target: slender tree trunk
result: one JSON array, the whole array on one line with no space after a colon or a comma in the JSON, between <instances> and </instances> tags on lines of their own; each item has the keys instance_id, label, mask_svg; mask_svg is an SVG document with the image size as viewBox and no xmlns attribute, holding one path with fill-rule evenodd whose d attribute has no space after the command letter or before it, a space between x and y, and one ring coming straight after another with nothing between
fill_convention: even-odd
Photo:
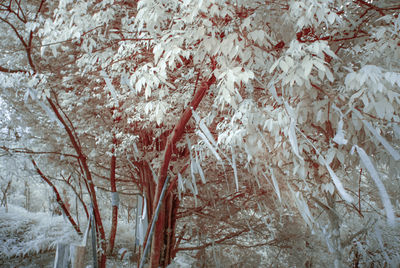
<instances>
[{"instance_id":1,"label":"slender tree trunk","mask_svg":"<svg viewBox=\"0 0 400 268\"><path fill-rule=\"evenodd\" d=\"M216 80L213 74L209 79L204 80L195 94L192 101L187 109L183 113L180 119L175 126L168 139L165 147L163 161L158 174L158 179L153 206L154 211L157 205L160 198L161 192L167 176L172 154L174 152L176 144L182 137L184 133L185 127L192 115L192 110L196 110L201 101L206 94L209 88ZM165 267L171 262L171 255L166 253L171 251L167 247L167 241L166 236L168 233L168 210L172 212L174 209L169 210L168 206L165 202L170 193L167 193L163 200L160 201L163 203L162 210L156 223L152 244L150 259L150 267L155 268L160 266ZM172 193L176 188L176 184L172 189ZM168 256L168 260L164 258Z\"/></svg>"},{"instance_id":2,"label":"slender tree trunk","mask_svg":"<svg viewBox=\"0 0 400 268\"><path fill-rule=\"evenodd\" d=\"M106 268L106 238L105 233L97 200L95 187L89 167L88 167L86 155L83 153L82 148L77 137L75 132L71 128L64 119L56 105L50 98L46 98L57 118L64 127L66 131L70 141L74 149L78 156L78 161L82 168L85 176L86 182L93 206L95 220L100 236L101 244L100 242L102 252L99 260L99 264L100 268ZM66 116L65 112L64 114L65 118Z\"/></svg>"},{"instance_id":3,"label":"slender tree trunk","mask_svg":"<svg viewBox=\"0 0 400 268\"><path fill-rule=\"evenodd\" d=\"M176 241L175 240L176 220L176 216L177 210L179 206L179 199L176 194L170 193L169 192L169 196L167 198L167 208L166 206L167 215L166 215L168 220L167 225L166 240L166 244L167 246L165 252L166 254L164 260L165 258L165 266L170 264L172 260L175 256L175 254L174 250Z\"/></svg>"},{"instance_id":4,"label":"slender tree trunk","mask_svg":"<svg viewBox=\"0 0 400 268\"><path fill-rule=\"evenodd\" d=\"M330 221L330 229L331 235L330 239L333 247L335 260L334 265L335 268L339 268L343 267L342 258L342 251L340 235L340 220L337 213L336 212L335 208L336 204L335 198L335 194L334 192L331 196L328 192L326 196L327 203L329 207L327 210L328 217Z\"/></svg>"},{"instance_id":5,"label":"slender tree trunk","mask_svg":"<svg viewBox=\"0 0 400 268\"><path fill-rule=\"evenodd\" d=\"M117 229L118 219L118 195L116 187L116 180L115 176L116 164L116 157L114 153L114 148L112 151L113 154L111 158L110 177L111 191L113 204L112 205L112 220L109 241L107 254L110 255L112 254L114 246Z\"/></svg>"},{"instance_id":6,"label":"slender tree trunk","mask_svg":"<svg viewBox=\"0 0 400 268\"><path fill-rule=\"evenodd\" d=\"M159 264L155 266L152 262L151 267L166 267L170 264L172 259L174 256L175 236L176 218L176 212L179 204L179 200L176 195L172 193L167 193L168 196L164 198L165 202L162 202L157 222L161 223L154 228L160 228L161 225L162 229L155 229L153 233L157 232L161 234L161 240L157 241L154 241L154 235L153 237L152 246L158 242L161 244L161 251L157 253L159 253ZM151 256L151 262L153 259L154 255ZM155 215L155 211L153 211L153 215ZM145 237L147 238L148 233Z\"/></svg>"},{"instance_id":7,"label":"slender tree trunk","mask_svg":"<svg viewBox=\"0 0 400 268\"><path fill-rule=\"evenodd\" d=\"M149 165L146 161L138 161L140 162L135 162L135 166L138 168L139 174L139 184L140 190L145 198L147 203L147 215L149 220L152 218L153 214L153 210L152 205L154 198L156 185L153 176L153 174Z\"/></svg>"}]
</instances>

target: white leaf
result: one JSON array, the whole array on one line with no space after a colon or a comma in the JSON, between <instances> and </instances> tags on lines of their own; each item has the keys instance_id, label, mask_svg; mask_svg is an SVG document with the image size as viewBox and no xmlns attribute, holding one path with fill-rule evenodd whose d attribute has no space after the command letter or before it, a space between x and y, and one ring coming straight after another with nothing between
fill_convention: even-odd
<instances>
[{"instance_id":1,"label":"white leaf","mask_svg":"<svg viewBox=\"0 0 400 268\"><path fill-rule=\"evenodd\" d=\"M328 164L322 156L321 156L324 161L323 161L331 177L333 182L338 190L339 193L342 198L346 201L350 203L353 202L353 198L346 192L340 180L335 173Z\"/></svg>"},{"instance_id":2,"label":"white leaf","mask_svg":"<svg viewBox=\"0 0 400 268\"><path fill-rule=\"evenodd\" d=\"M289 67L287 63L283 60L280 60L279 65L284 72L287 73L289 69Z\"/></svg>"},{"instance_id":3,"label":"white leaf","mask_svg":"<svg viewBox=\"0 0 400 268\"><path fill-rule=\"evenodd\" d=\"M294 66L294 62L292 58L288 56L285 56L285 61L288 65L290 67Z\"/></svg>"},{"instance_id":4,"label":"white leaf","mask_svg":"<svg viewBox=\"0 0 400 268\"><path fill-rule=\"evenodd\" d=\"M135 85L135 89L137 93L140 93L142 89L143 85L144 85L146 80L145 77L141 77L136 83Z\"/></svg>"},{"instance_id":5,"label":"white leaf","mask_svg":"<svg viewBox=\"0 0 400 268\"><path fill-rule=\"evenodd\" d=\"M383 118L385 117L386 107L386 101L382 99L383 100L381 100L377 102L376 102L374 106L377 114L379 118Z\"/></svg>"},{"instance_id":6,"label":"white leaf","mask_svg":"<svg viewBox=\"0 0 400 268\"><path fill-rule=\"evenodd\" d=\"M400 128L397 124L393 124L393 128L395 135L397 139L400 139Z\"/></svg>"},{"instance_id":7,"label":"white leaf","mask_svg":"<svg viewBox=\"0 0 400 268\"><path fill-rule=\"evenodd\" d=\"M362 162L370 174L371 176L378 188L381 198L383 204L387 215L388 223L392 225L394 225L395 221L395 217L394 213L390 199L382 182L379 177L378 173L375 168L372 162L364 150L360 147L356 145L355 144L352 150L353 152L355 147L356 148Z\"/></svg>"},{"instance_id":8,"label":"white leaf","mask_svg":"<svg viewBox=\"0 0 400 268\"><path fill-rule=\"evenodd\" d=\"M309 227L312 228L312 227L314 220L308 206L300 192L294 192L290 186L289 184L288 187L290 190L292 194L296 205L302 217Z\"/></svg>"},{"instance_id":9,"label":"white leaf","mask_svg":"<svg viewBox=\"0 0 400 268\"><path fill-rule=\"evenodd\" d=\"M195 173L197 173L197 167L194 162L194 160L192 154L191 145L190 141L188 137L186 137L187 144L188 144L190 160L190 168L192 180L195 184ZM194 188L192 188L192 189L194 193Z\"/></svg>"},{"instance_id":10,"label":"white leaf","mask_svg":"<svg viewBox=\"0 0 400 268\"><path fill-rule=\"evenodd\" d=\"M278 96L276 90L276 89L273 83L270 83L268 86L269 91L270 91L274 98L277 102L279 104L283 103L282 102L282 101Z\"/></svg>"},{"instance_id":11,"label":"white leaf","mask_svg":"<svg viewBox=\"0 0 400 268\"><path fill-rule=\"evenodd\" d=\"M195 160L197 168L197 172L198 171L203 184L205 184L206 183L205 176L202 169L200 164L199 161L197 153L195 153Z\"/></svg>"},{"instance_id":12,"label":"white leaf","mask_svg":"<svg viewBox=\"0 0 400 268\"><path fill-rule=\"evenodd\" d=\"M154 61L156 65L157 63L159 59L159 58L164 51L163 48L164 47L160 44L159 44L155 46L153 50L154 56Z\"/></svg>"},{"instance_id":13,"label":"white leaf","mask_svg":"<svg viewBox=\"0 0 400 268\"><path fill-rule=\"evenodd\" d=\"M378 139L385 148L391 155L397 162L400 158L400 153L389 144L386 140L386 139L381 136L372 126L368 121L364 120L361 121L363 122L365 127L374 135L376 139Z\"/></svg>"},{"instance_id":14,"label":"white leaf","mask_svg":"<svg viewBox=\"0 0 400 268\"><path fill-rule=\"evenodd\" d=\"M334 81L334 78L332 73L329 69L328 67L326 70L326 75L329 81L332 82Z\"/></svg>"},{"instance_id":15,"label":"white leaf","mask_svg":"<svg viewBox=\"0 0 400 268\"><path fill-rule=\"evenodd\" d=\"M332 12L330 12L328 16L328 20L330 24L333 24L335 20L335 14Z\"/></svg>"},{"instance_id":16,"label":"white leaf","mask_svg":"<svg viewBox=\"0 0 400 268\"><path fill-rule=\"evenodd\" d=\"M270 169L272 181L272 184L280 202L282 202L280 192L279 186L273 172L273 169ZM268 182L270 182L267 176L263 173L264 176Z\"/></svg>"},{"instance_id":17,"label":"white leaf","mask_svg":"<svg viewBox=\"0 0 400 268\"><path fill-rule=\"evenodd\" d=\"M151 95L151 86L150 88L149 84L146 85L145 94L145 98L148 99Z\"/></svg>"},{"instance_id":18,"label":"white leaf","mask_svg":"<svg viewBox=\"0 0 400 268\"><path fill-rule=\"evenodd\" d=\"M206 137L202 132L197 130L196 133L197 135L201 137L201 138L204 142L214 155L217 159L218 161L222 161L221 157L219 155L216 150L210 143Z\"/></svg>"},{"instance_id":19,"label":"white leaf","mask_svg":"<svg viewBox=\"0 0 400 268\"><path fill-rule=\"evenodd\" d=\"M114 99L114 101L117 101L117 94L110 78L104 70L101 70L100 73L104 79L106 83L107 87L111 94Z\"/></svg>"},{"instance_id":20,"label":"white leaf","mask_svg":"<svg viewBox=\"0 0 400 268\"><path fill-rule=\"evenodd\" d=\"M198 191L196 181L194 176L192 174L192 183L190 184L192 187L191 186L193 194L196 196L198 195Z\"/></svg>"},{"instance_id":21,"label":"white leaf","mask_svg":"<svg viewBox=\"0 0 400 268\"><path fill-rule=\"evenodd\" d=\"M186 190L185 189L182 176L179 172L178 174L178 186L179 188L182 192Z\"/></svg>"},{"instance_id":22,"label":"white leaf","mask_svg":"<svg viewBox=\"0 0 400 268\"><path fill-rule=\"evenodd\" d=\"M321 188L324 191L331 194L332 195L333 195L335 188L335 186L331 183L326 183L328 184L323 184Z\"/></svg>"},{"instance_id":23,"label":"white leaf","mask_svg":"<svg viewBox=\"0 0 400 268\"><path fill-rule=\"evenodd\" d=\"M192 109L192 114L200 128L205 135L211 143L215 146L217 146L217 144L208 128L207 127L204 122L204 119L201 120L200 117L196 111Z\"/></svg>"},{"instance_id":24,"label":"white leaf","mask_svg":"<svg viewBox=\"0 0 400 268\"><path fill-rule=\"evenodd\" d=\"M279 63L278 59L277 61L274 62L274 63L270 68L269 72L272 73L278 65Z\"/></svg>"},{"instance_id":25,"label":"white leaf","mask_svg":"<svg viewBox=\"0 0 400 268\"><path fill-rule=\"evenodd\" d=\"M41 57L43 57L45 52L46 46L42 46L40 50Z\"/></svg>"},{"instance_id":26,"label":"white leaf","mask_svg":"<svg viewBox=\"0 0 400 268\"><path fill-rule=\"evenodd\" d=\"M162 122L164 118L165 109L165 105L164 107L163 103L157 103L155 111L155 117L157 125L161 125Z\"/></svg>"},{"instance_id":27,"label":"white leaf","mask_svg":"<svg viewBox=\"0 0 400 268\"><path fill-rule=\"evenodd\" d=\"M232 166L233 168L235 181L236 189L237 193L239 191L239 187L238 178L236 162L235 158L235 154L233 146L231 147L232 155Z\"/></svg>"},{"instance_id":28,"label":"white leaf","mask_svg":"<svg viewBox=\"0 0 400 268\"><path fill-rule=\"evenodd\" d=\"M291 118L291 121L289 129L289 140L292 146L293 152L294 150L295 155L301 159L304 159L300 156L299 152L297 140L297 137L295 131L296 123L294 118Z\"/></svg>"},{"instance_id":29,"label":"white leaf","mask_svg":"<svg viewBox=\"0 0 400 268\"><path fill-rule=\"evenodd\" d=\"M304 74L305 78L307 78L311 72L313 65L313 61L309 58L308 54L303 60L303 65L302 63L304 70Z\"/></svg>"},{"instance_id":30,"label":"white leaf","mask_svg":"<svg viewBox=\"0 0 400 268\"><path fill-rule=\"evenodd\" d=\"M341 118L338 124L338 127L337 132L334 138L333 139L334 142L340 145L344 145L347 144L347 140L344 137L343 125L343 121L342 118Z\"/></svg>"},{"instance_id":31,"label":"white leaf","mask_svg":"<svg viewBox=\"0 0 400 268\"><path fill-rule=\"evenodd\" d=\"M295 154L295 155L301 159L304 159L300 156L299 152L297 139L296 132L296 121L295 116L296 116L294 111L289 105L286 101L284 103L286 110L288 114L291 118L291 120L288 133L290 143Z\"/></svg>"},{"instance_id":32,"label":"white leaf","mask_svg":"<svg viewBox=\"0 0 400 268\"><path fill-rule=\"evenodd\" d=\"M325 67L323 63L317 60L316 59L313 63L317 68L323 72L325 71Z\"/></svg>"}]
</instances>

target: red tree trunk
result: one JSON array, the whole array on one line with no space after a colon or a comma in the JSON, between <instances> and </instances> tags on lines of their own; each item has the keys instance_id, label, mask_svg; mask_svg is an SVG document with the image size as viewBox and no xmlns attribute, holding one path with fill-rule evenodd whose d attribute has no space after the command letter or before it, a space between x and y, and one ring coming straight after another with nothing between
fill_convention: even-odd
<instances>
[{"instance_id":1,"label":"red tree trunk","mask_svg":"<svg viewBox=\"0 0 400 268\"><path fill-rule=\"evenodd\" d=\"M112 221L110 234L108 247L107 254L110 255L112 254L114 246L117 229L118 219L118 204L112 204ZM115 174L116 166L116 156L113 154L111 158L110 177L111 191L112 195L117 195L116 182ZM113 200L114 203L117 200L114 200L114 196L112 196ZM114 150L113 148L113 152L114 154Z\"/></svg>"},{"instance_id":2,"label":"red tree trunk","mask_svg":"<svg viewBox=\"0 0 400 268\"><path fill-rule=\"evenodd\" d=\"M196 92L190 105L183 113L180 119L175 126L168 139L164 152L164 159L159 171L156 192L153 204L153 211L156 209L161 193L164 184L166 179L172 154L177 142L180 140L184 133L185 127L192 115L192 109L196 110L201 101L206 94L209 88L216 80L213 74L212 77L202 82L200 87ZM168 220L165 219L168 215L167 211L175 211L167 206L169 205L165 203L169 193L167 193L161 202L163 203L159 217L156 223L152 244L150 259L150 267L156 268L160 266L165 267L169 264L171 255L165 253L171 250L166 248L168 239L165 239L166 234L168 234ZM175 190L177 185L175 185L171 190ZM170 259L165 259L166 256Z\"/></svg>"}]
</instances>

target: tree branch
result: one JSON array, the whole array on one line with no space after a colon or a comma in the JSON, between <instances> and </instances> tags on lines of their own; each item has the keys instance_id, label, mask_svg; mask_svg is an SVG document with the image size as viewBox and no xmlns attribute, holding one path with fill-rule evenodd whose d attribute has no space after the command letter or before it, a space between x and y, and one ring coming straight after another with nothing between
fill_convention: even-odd
<instances>
[{"instance_id":1,"label":"tree branch","mask_svg":"<svg viewBox=\"0 0 400 268\"><path fill-rule=\"evenodd\" d=\"M28 73L28 71L20 69L11 69L0 66L0 72L11 73Z\"/></svg>"},{"instance_id":2,"label":"tree branch","mask_svg":"<svg viewBox=\"0 0 400 268\"><path fill-rule=\"evenodd\" d=\"M57 202L60 206L66 216L72 225L79 235L83 234L82 233L79 227L74 220L65 205L61 198L61 197L57 189L54 185L42 172L39 168L34 160L32 159L31 161L35 168L37 172L44 181L52 188L54 193L55 193Z\"/></svg>"},{"instance_id":3,"label":"tree branch","mask_svg":"<svg viewBox=\"0 0 400 268\"><path fill-rule=\"evenodd\" d=\"M222 238L218 240L212 242L206 243L202 245L194 247L185 247L177 248L177 251L196 250L198 250L206 248L215 244L219 244L227 240L231 239L240 235L251 230L248 228L244 229L230 234L229 234Z\"/></svg>"}]
</instances>

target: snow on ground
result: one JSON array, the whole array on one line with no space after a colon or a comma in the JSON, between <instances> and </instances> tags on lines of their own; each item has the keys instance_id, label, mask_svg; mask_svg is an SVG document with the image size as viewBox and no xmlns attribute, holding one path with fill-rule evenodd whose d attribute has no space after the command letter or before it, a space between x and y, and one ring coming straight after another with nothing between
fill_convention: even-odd
<instances>
[{"instance_id":1,"label":"snow on ground","mask_svg":"<svg viewBox=\"0 0 400 268\"><path fill-rule=\"evenodd\" d=\"M62 216L52 216L48 213L38 212L32 213L18 206L8 205L8 213L4 207L0 207L0 265L2 260L18 257L23 257L28 255L32 255L55 249L58 242L69 243L75 242L80 242L80 239L69 223L66 223Z\"/></svg>"},{"instance_id":2,"label":"snow on ground","mask_svg":"<svg viewBox=\"0 0 400 268\"><path fill-rule=\"evenodd\" d=\"M80 243L82 239L76 233L69 222L66 221L63 216L52 216L51 214L42 212L30 212L21 207L13 205L8 205L8 213L4 207L0 207L0 267L17 267L22 268L45 267L53 267L57 243ZM121 253L117 254L107 260L107 267L136 267L135 263L129 260L132 254L132 249L134 238L132 223L128 223L120 221L118 225L117 244L114 252L119 252L126 251L125 257L121 260ZM194 260L186 256L178 256L169 267L173 268L180 267L190 267ZM91 267L91 261L90 240L87 247L87 267ZM107 221L104 227L109 228ZM127 246L127 248L121 247L122 246Z\"/></svg>"},{"instance_id":3,"label":"snow on ground","mask_svg":"<svg viewBox=\"0 0 400 268\"><path fill-rule=\"evenodd\" d=\"M65 220L63 216L53 216L49 213L39 212L30 212L21 207L13 205L8 205L8 213L4 207L0 207L0 267L21 267L25 268L42 267L53 267L57 243L81 243L82 239L76 233L69 222ZM134 237L132 223L127 223L120 221L118 226L116 253L121 246L133 246ZM132 267L133 263L126 258L121 261L120 256L115 256L107 260L107 267ZM90 240L87 247L87 264L91 264ZM105 227L109 229L109 224L107 220ZM81 225L83 232L86 224Z\"/></svg>"}]
</instances>

